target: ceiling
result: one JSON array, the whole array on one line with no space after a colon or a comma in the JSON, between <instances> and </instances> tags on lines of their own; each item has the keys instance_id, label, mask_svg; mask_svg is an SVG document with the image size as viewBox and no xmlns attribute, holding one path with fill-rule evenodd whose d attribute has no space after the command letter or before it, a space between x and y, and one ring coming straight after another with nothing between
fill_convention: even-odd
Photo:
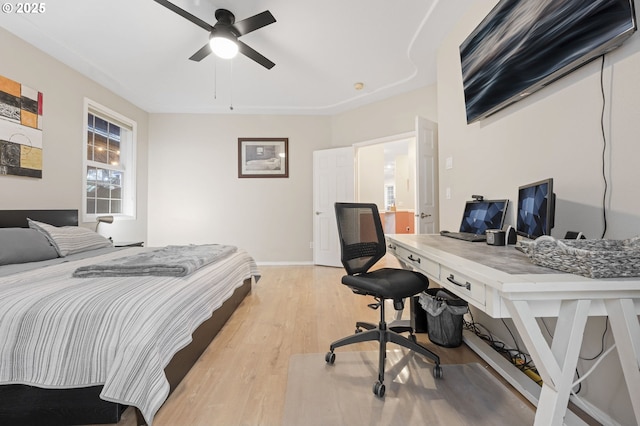
<instances>
[{"instance_id":1,"label":"ceiling","mask_svg":"<svg viewBox=\"0 0 640 426\"><path fill-rule=\"evenodd\" d=\"M46 12L39 14L0 14L0 25L4 28L148 112L157 113L334 114L434 83L436 79L436 48L473 0L334 0L312 1L277 0L173 0L174 4L212 25L216 22L214 15L215 9L224 8L234 13L237 22L268 9L278 21L241 37L242 41L274 62L276 67L269 70L240 54L233 60L216 59L213 53L198 63L187 59L208 41L208 32L152 0L58 0L46 3ZM365 85L360 91L353 87L358 81Z\"/></svg>"}]
</instances>

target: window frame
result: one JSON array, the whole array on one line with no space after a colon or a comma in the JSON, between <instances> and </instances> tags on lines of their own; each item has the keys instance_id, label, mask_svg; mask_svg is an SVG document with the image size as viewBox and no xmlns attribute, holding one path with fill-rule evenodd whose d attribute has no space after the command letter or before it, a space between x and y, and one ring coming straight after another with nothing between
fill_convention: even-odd
<instances>
[{"instance_id":1,"label":"window frame","mask_svg":"<svg viewBox=\"0 0 640 426\"><path fill-rule=\"evenodd\" d=\"M387 211L391 210L391 206L395 205L396 199L396 188L395 184L384 184L384 196L385 210Z\"/></svg>"},{"instance_id":2,"label":"window frame","mask_svg":"<svg viewBox=\"0 0 640 426\"><path fill-rule=\"evenodd\" d=\"M136 203L136 175L137 163L136 159L137 143L137 122L123 115L88 98L84 98L82 150L83 159L82 168L82 217L84 222L95 222L98 216L111 215L118 219L136 219L137 208ZM88 117L89 113L116 125L131 134L131 139L128 143L121 140L120 153L120 165L117 169L122 171L123 176L122 187L122 213L115 214L109 213L87 213L87 192L88 188L87 173L87 168L92 166L107 169L111 169L108 164L88 160L88 143L87 139L88 129Z\"/></svg>"}]
</instances>

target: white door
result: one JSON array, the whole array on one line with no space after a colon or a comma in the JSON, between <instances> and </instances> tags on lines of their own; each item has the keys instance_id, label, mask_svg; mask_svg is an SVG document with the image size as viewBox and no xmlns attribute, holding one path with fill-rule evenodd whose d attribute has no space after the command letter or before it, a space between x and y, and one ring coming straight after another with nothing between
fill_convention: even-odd
<instances>
[{"instance_id":1,"label":"white door","mask_svg":"<svg viewBox=\"0 0 640 426\"><path fill-rule=\"evenodd\" d=\"M347 202L355 202L354 177L354 147L341 148L317 151L313 152L313 205L314 209L313 222L314 235L313 239L313 251L314 263L320 265L342 267L340 259L340 249L334 207L334 203L338 201Z\"/></svg>"},{"instance_id":2,"label":"white door","mask_svg":"<svg viewBox=\"0 0 640 426\"><path fill-rule=\"evenodd\" d=\"M415 215L415 234L429 234L438 232L438 197L437 124L421 117L416 117L416 192Z\"/></svg>"}]
</instances>

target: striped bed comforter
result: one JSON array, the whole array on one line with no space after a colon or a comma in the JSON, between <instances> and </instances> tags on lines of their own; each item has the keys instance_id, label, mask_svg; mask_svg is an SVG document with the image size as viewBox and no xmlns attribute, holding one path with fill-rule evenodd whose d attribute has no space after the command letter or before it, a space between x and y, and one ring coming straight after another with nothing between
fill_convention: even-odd
<instances>
[{"instance_id":1,"label":"striped bed comforter","mask_svg":"<svg viewBox=\"0 0 640 426\"><path fill-rule=\"evenodd\" d=\"M167 277L147 276L107 278L71 278L73 271L78 267L137 253L149 248L131 248L107 254L45 267L0 278L0 384L24 384L47 388L70 388L103 385L101 399L138 407L149 425L169 394L169 384L163 371L175 353L190 343L193 331L230 297L246 278L260 277L256 264L246 251L240 249L221 260L204 267L185 277Z\"/></svg>"}]
</instances>

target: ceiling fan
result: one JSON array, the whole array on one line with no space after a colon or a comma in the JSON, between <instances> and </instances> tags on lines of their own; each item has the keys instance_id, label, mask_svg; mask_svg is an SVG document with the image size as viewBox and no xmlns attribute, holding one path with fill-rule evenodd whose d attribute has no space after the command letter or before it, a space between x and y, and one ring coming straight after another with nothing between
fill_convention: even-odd
<instances>
[{"instance_id":1,"label":"ceiling fan","mask_svg":"<svg viewBox=\"0 0 640 426\"><path fill-rule=\"evenodd\" d=\"M213 52L218 56L229 59L239 52L268 69L272 68L275 64L264 56L238 39L240 37L277 21L268 10L235 23L234 14L225 9L217 9L215 13L216 22L213 26L166 0L153 0L210 32L210 41L188 59L195 61L200 61Z\"/></svg>"}]
</instances>

